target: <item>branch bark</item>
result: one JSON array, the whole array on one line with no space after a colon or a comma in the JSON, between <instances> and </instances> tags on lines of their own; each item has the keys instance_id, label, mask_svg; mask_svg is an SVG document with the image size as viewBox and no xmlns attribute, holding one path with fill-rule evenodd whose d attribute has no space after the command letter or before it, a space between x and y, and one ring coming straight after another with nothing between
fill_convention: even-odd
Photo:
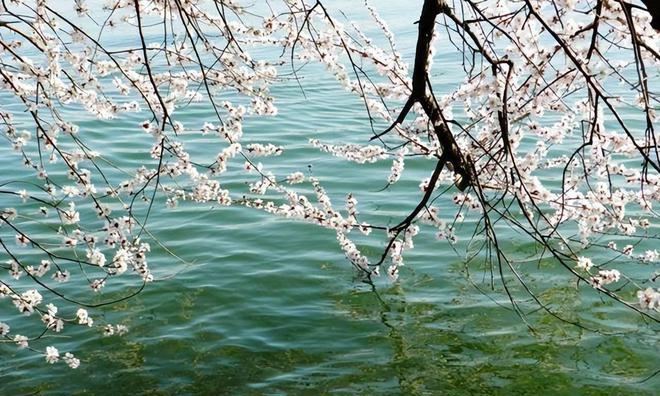
<instances>
[{"instance_id":1,"label":"branch bark","mask_svg":"<svg viewBox=\"0 0 660 396\"><path fill-rule=\"evenodd\" d=\"M430 84L428 73L432 39L435 27L435 21L438 14L452 12L443 0L425 0L422 9L419 24L412 83L412 92L402 109L401 113L390 127L379 135L373 137L372 140L389 132L398 124L402 123L415 103L419 103L430 121L434 132L442 148L442 154L439 159L461 177L456 183L456 186L462 191L472 184L475 179L469 163L470 159L465 157L458 146L454 137L450 130L442 112L432 94L426 87ZM433 191L434 185L429 185L429 189Z\"/></svg>"}]
</instances>

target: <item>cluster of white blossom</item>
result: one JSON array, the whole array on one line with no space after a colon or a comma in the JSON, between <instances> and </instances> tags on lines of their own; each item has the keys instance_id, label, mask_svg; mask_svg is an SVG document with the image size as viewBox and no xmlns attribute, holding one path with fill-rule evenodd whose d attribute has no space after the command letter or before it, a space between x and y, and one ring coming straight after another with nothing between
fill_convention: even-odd
<instances>
[{"instance_id":1,"label":"cluster of white blossom","mask_svg":"<svg viewBox=\"0 0 660 396\"><path fill-rule=\"evenodd\" d=\"M315 147L323 151L342 158L359 163L372 163L387 158L386 151L383 147L374 145L364 146L355 144L335 145L323 143L316 139L310 139L310 144Z\"/></svg>"}]
</instances>

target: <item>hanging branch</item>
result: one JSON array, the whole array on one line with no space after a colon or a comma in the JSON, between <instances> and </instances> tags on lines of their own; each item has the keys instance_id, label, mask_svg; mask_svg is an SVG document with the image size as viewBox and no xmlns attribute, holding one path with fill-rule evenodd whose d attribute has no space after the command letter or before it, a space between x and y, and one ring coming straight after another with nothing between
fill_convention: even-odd
<instances>
[{"instance_id":1,"label":"hanging branch","mask_svg":"<svg viewBox=\"0 0 660 396\"><path fill-rule=\"evenodd\" d=\"M403 122L414 105L418 102L428 118L432 129L442 148L442 154L437 161L448 163L450 168L461 177L456 185L463 192L475 179L468 164L469 159L464 156L457 144L455 139L441 110L432 96L427 90L429 64L436 17L442 13L450 10L443 0L425 0L422 9L420 18L418 22L418 35L416 47L412 83L412 91L395 121L386 130L371 138L371 140L382 137ZM429 186L429 190L433 191L437 178L436 176ZM442 164L436 168L442 168Z\"/></svg>"}]
</instances>

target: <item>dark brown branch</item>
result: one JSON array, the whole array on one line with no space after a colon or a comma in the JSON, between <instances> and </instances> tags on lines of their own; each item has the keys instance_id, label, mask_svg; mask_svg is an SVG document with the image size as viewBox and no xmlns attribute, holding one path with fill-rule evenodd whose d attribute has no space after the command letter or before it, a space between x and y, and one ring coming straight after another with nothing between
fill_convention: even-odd
<instances>
[{"instance_id":1,"label":"dark brown branch","mask_svg":"<svg viewBox=\"0 0 660 396\"><path fill-rule=\"evenodd\" d=\"M446 162L444 156L441 156L437 163L433 173L429 181L429 184L422 199L411 213L400 223L396 226L391 229L395 231L399 231L409 226L416 217L426 206L434 190L431 186L436 184Z\"/></svg>"},{"instance_id":2,"label":"dark brown branch","mask_svg":"<svg viewBox=\"0 0 660 396\"><path fill-rule=\"evenodd\" d=\"M464 190L471 184L474 179L468 165L468 160L463 155L439 107L432 94L427 92L428 77L429 59L436 18L440 13L449 13L451 9L441 0L425 0L422 9L421 15L418 22L419 26L414 65L412 87L412 92L399 115L392 125L385 131L373 137L372 139L378 138L390 131L398 124L402 123L408 113L415 103L419 103L429 119L435 134L442 148L442 157L453 171L460 175L461 179L457 182L457 186L460 190ZM427 187L432 191L435 186L435 181Z\"/></svg>"}]
</instances>

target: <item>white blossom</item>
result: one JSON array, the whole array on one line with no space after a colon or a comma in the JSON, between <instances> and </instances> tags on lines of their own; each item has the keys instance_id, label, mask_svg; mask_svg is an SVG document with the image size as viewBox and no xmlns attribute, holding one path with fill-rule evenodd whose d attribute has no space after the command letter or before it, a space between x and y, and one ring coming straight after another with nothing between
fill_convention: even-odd
<instances>
[{"instance_id":1,"label":"white blossom","mask_svg":"<svg viewBox=\"0 0 660 396\"><path fill-rule=\"evenodd\" d=\"M45 358L47 362L51 364L56 363L59 359L60 355L58 349L52 346L48 346L47 348L46 346Z\"/></svg>"}]
</instances>

